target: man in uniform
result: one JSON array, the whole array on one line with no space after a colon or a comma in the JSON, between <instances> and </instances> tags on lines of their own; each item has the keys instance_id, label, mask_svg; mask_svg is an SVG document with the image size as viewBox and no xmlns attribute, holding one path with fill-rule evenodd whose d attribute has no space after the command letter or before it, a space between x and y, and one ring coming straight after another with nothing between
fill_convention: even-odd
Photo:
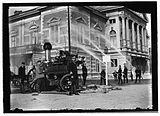
<instances>
[{"instance_id":1,"label":"man in uniform","mask_svg":"<svg viewBox=\"0 0 160 116\"><path fill-rule=\"evenodd\" d=\"M78 91L77 90L78 83L78 79L77 66L74 60L75 60L75 56L73 56L71 60L71 58L67 60L69 60L67 67L68 67L69 74L70 73L71 73L73 77L72 80L71 88L69 94L69 95L76 94L74 95L79 95ZM69 57L71 57L70 55Z\"/></svg>"}]
</instances>

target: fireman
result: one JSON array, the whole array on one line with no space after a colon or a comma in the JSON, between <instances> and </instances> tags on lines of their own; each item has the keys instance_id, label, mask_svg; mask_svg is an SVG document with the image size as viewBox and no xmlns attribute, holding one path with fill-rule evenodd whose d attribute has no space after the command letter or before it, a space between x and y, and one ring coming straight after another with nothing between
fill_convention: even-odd
<instances>
[{"instance_id":1,"label":"fireman","mask_svg":"<svg viewBox=\"0 0 160 116\"><path fill-rule=\"evenodd\" d=\"M75 62L75 58L76 59L74 55L73 57L68 60L69 61L67 66L68 68L69 74L70 72L73 76L71 87L69 94L69 95L76 94L74 95L79 95L78 91L77 90L78 83L78 79L77 66Z\"/></svg>"}]
</instances>

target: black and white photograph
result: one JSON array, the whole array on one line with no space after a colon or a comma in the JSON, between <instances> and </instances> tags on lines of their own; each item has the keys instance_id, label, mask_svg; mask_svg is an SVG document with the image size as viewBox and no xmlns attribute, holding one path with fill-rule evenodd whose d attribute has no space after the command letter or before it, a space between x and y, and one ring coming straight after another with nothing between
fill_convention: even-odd
<instances>
[{"instance_id":1,"label":"black and white photograph","mask_svg":"<svg viewBox=\"0 0 160 116\"><path fill-rule=\"evenodd\" d=\"M57 3L52 2L46 3L3 3L3 38L2 36L3 44L3 96L3 100L4 112L14 113L25 112L100 112L147 112L158 111L158 77L157 66L158 68L157 57L157 2L153 1L132 2L112 2L104 2L83 3L79 2Z\"/></svg>"}]
</instances>

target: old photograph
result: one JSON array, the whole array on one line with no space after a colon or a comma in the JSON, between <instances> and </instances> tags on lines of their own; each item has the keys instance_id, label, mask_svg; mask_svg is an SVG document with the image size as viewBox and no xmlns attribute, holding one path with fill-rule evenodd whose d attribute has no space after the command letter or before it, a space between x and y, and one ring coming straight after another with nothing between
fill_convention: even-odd
<instances>
[{"instance_id":1,"label":"old photograph","mask_svg":"<svg viewBox=\"0 0 160 116\"><path fill-rule=\"evenodd\" d=\"M115 4L111 4L111 2L104 2L100 6L100 2L95 3L81 4L75 3L61 4L48 3L42 4L20 4L16 3L12 4L4 4L3 8L9 9L2 12L7 13L7 19L3 20L4 25L3 31L5 29L3 46L7 50L3 49L3 54L8 54L8 58L4 61L8 60L8 68L4 69L7 73L8 77L4 77L3 88L5 97L4 101L5 107L9 109L9 112L55 112L66 112L83 111L87 112L128 111L154 111L158 110L157 103L158 98L157 87L157 63L153 69L151 64L156 63L157 55L151 51L156 52L152 40L154 36L154 41L156 44L157 36L152 33L152 21L155 20L155 25L157 20L155 15L156 7L157 7L156 2L135 2L131 3L116 2ZM154 55L155 60L153 62L152 55ZM9 20L6 24L5 20ZM133 6L139 6L136 8Z\"/></svg>"}]
</instances>

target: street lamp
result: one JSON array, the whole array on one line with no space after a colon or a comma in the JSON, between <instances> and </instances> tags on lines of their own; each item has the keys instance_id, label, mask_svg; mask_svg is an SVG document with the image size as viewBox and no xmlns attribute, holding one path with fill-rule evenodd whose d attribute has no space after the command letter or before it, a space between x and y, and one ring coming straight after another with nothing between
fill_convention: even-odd
<instances>
[{"instance_id":1,"label":"street lamp","mask_svg":"<svg viewBox=\"0 0 160 116\"><path fill-rule=\"evenodd\" d=\"M106 78L105 76L106 80L106 85L108 85L108 74L107 67L107 63L110 62L110 55L106 54L108 53L108 49L107 45L104 49L105 56L104 54L103 59L103 63L104 61L106 68L106 72L105 70L106 74Z\"/></svg>"}]
</instances>

